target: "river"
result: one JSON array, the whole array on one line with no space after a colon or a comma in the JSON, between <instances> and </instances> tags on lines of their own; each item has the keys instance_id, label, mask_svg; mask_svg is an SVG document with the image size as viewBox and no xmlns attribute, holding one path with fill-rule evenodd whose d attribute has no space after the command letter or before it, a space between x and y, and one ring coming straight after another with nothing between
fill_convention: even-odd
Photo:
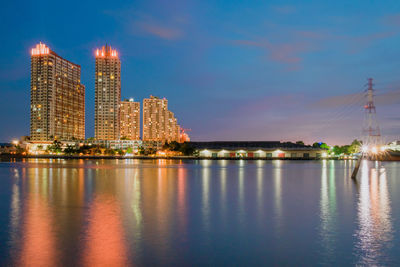
<instances>
[{"instance_id":1,"label":"river","mask_svg":"<svg viewBox=\"0 0 400 267\"><path fill-rule=\"evenodd\" d=\"M362 162L356 182L349 178L356 162L327 160L314 161L254 160L100 160L26 159L18 162L0 162L0 265L63 266L174 266L229 265L242 266L267 265L349 265L400 265L400 162Z\"/></svg>"}]
</instances>

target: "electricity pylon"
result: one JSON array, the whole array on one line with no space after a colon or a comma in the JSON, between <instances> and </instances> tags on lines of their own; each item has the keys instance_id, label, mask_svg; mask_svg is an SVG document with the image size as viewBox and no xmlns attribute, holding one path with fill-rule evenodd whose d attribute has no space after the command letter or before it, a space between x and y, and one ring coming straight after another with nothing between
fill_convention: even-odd
<instances>
[{"instance_id":1,"label":"electricity pylon","mask_svg":"<svg viewBox=\"0 0 400 267\"><path fill-rule=\"evenodd\" d=\"M376 107L374 103L374 98L373 79L369 77L368 81L367 98L367 102L364 107L365 111L365 115L363 131L363 144L369 147L382 145L381 133L376 117Z\"/></svg>"}]
</instances>

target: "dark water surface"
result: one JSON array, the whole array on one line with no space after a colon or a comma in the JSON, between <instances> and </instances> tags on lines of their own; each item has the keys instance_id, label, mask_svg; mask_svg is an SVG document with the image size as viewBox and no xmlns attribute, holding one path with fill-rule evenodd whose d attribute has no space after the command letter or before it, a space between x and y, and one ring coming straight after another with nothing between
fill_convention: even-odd
<instances>
[{"instance_id":1,"label":"dark water surface","mask_svg":"<svg viewBox=\"0 0 400 267\"><path fill-rule=\"evenodd\" d=\"M31 159L20 162L0 162L0 265L65 266L103 266L136 265L143 266L236 265L349 265L400 265L400 162L362 162L357 183L348 178L355 164L351 161L240 161L118 160L65 160Z\"/></svg>"}]
</instances>

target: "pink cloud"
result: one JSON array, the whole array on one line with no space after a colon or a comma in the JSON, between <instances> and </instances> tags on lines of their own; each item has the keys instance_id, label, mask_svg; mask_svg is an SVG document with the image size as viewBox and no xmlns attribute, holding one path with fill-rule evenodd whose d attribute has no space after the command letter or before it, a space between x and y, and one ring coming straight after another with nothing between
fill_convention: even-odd
<instances>
[{"instance_id":1,"label":"pink cloud","mask_svg":"<svg viewBox=\"0 0 400 267\"><path fill-rule=\"evenodd\" d=\"M291 5L285 5L281 6L276 6L272 8L278 13L283 14L289 15L287 14L292 14L296 12L296 7Z\"/></svg>"},{"instance_id":2,"label":"pink cloud","mask_svg":"<svg viewBox=\"0 0 400 267\"><path fill-rule=\"evenodd\" d=\"M362 92L360 93L335 96L328 97L321 99L314 104L314 107L321 108L335 108L344 106L353 105L357 103L360 106L362 106L362 101L364 98L364 93Z\"/></svg>"},{"instance_id":3,"label":"pink cloud","mask_svg":"<svg viewBox=\"0 0 400 267\"><path fill-rule=\"evenodd\" d=\"M383 22L388 25L395 26L400 26L400 14L394 14L390 15L387 15L383 17Z\"/></svg>"},{"instance_id":4,"label":"pink cloud","mask_svg":"<svg viewBox=\"0 0 400 267\"><path fill-rule=\"evenodd\" d=\"M320 31L302 30L295 32L295 35L301 38L307 39L318 40L327 40L335 37L330 33L328 33Z\"/></svg>"},{"instance_id":5,"label":"pink cloud","mask_svg":"<svg viewBox=\"0 0 400 267\"><path fill-rule=\"evenodd\" d=\"M324 98L315 103L314 107L334 108L346 106L354 106L356 105L362 107L366 101L366 92L360 92L360 93L335 96ZM375 96L375 102L378 106L398 104L400 103L400 89L396 89L381 93L377 92L379 93Z\"/></svg>"},{"instance_id":6,"label":"pink cloud","mask_svg":"<svg viewBox=\"0 0 400 267\"><path fill-rule=\"evenodd\" d=\"M157 37L162 39L171 40L175 40L181 37L182 36L182 32L180 29L158 25L153 23L143 22L141 22L136 24L141 30L149 34Z\"/></svg>"},{"instance_id":7,"label":"pink cloud","mask_svg":"<svg viewBox=\"0 0 400 267\"><path fill-rule=\"evenodd\" d=\"M287 70L296 70L299 68L299 64L302 60L301 54L306 52L311 49L311 46L305 43L296 42L292 43L280 43L278 44L272 43L266 40L261 41L243 40L235 40L234 43L238 45L254 47L265 48L268 52L268 54L271 60L281 63L291 65Z\"/></svg>"}]
</instances>

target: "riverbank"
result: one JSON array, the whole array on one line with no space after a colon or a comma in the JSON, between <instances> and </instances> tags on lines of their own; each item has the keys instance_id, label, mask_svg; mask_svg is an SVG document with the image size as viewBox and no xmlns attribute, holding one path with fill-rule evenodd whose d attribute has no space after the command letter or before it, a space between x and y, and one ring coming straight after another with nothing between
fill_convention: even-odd
<instances>
[{"instance_id":1,"label":"riverbank","mask_svg":"<svg viewBox=\"0 0 400 267\"><path fill-rule=\"evenodd\" d=\"M149 155L122 156L120 155L49 155L30 155L8 154L0 154L0 160L19 159L83 159L87 160L100 159L159 159L182 160L295 160L299 161L322 160L354 160L356 159L346 158L331 157L325 158L308 158L276 157L215 157L189 156L171 156ZM387 157L376 159L371 159L369 160L388 161L400 161L400 157L386 156Z\"/></svg>"},{"instance_id":2,"label":"riverbank","mask_svg":"<svg viewBox=\"0 0 400 267\"><path fill-rule=\"evenodd\" d=\"M5 154L1 154L0 158L5 159L68 159L85 159L89 160L98 159L161 159L184 160L246 160L296 160L307 161L311 160L332 159L338 159L336 158L302 158L280 157L218 157L214 158L212 157L190 156L174 156L142 155L129 156L111 155L27 155Z\"/></svg>"}]
</instances>

